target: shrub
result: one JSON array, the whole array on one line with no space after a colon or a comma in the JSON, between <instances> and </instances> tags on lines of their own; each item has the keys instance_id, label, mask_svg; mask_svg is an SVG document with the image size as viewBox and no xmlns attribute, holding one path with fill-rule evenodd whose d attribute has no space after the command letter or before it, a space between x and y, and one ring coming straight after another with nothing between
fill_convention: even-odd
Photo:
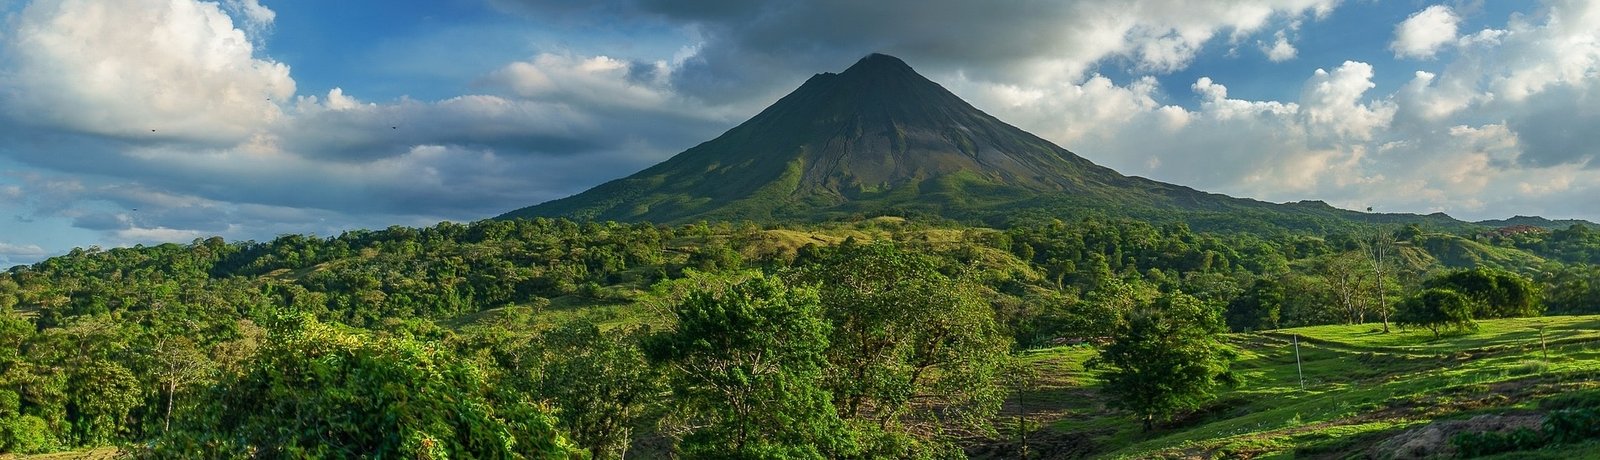
<instances>
[{"instance_id":1,"label":"shrub","mask_svg":"<svg viewBox=\"0 0 1600 460\"><path fill-rule=\"evenodd\" d=\"M55 447L56 443L52 437L46 421L38 417L30 415L24 415L9 419L0 419L0 452L23 453L23 454L47 452Z\"/></svg>"},{"instance_id":2,"label":"shrub","mask_svg":"<svg viewBox=\"0 0 1600 460\"><path fill-rule=\"evenodd\" d=\"M1600 438L1600 411L1593 409L1564 409L1550 412L1543 421L1542 428L1545 434L1554 443L1573 443L1580 442L1590 439Z\"/></svg>"},{"instance_id":3,"label":"shrub","mask_svg":"<svg viewBox=\"0 0 1600 460\"><path fill-rule=\"evenodd\" d=\"M1451 438L1451 443L1456 447L1458 458L1469 458L1509 452L1539 449L1548 445L1576 443L1600 438L1600 410L1586 408L1553 410L1546 415L1538 431L1526 428L1520 428L1509 433L1497 432L1475 432L1459 433Z\"/></svg>"},{"instance_id":4,"label":"shrub","mask_svg":"<svg viewBox=\"0 0 1600 460\"><path fill-rule=\"evenodd\" d=\"M1451 438L1451 443L1456 447L1458 457L1469 458L1507 452L1536 449L1545 445L1547 441L1540 432L1526 428L1520 428L1509 433L1497 432L1469 432L1459 433Z\"/></svg>"}]
</instances>

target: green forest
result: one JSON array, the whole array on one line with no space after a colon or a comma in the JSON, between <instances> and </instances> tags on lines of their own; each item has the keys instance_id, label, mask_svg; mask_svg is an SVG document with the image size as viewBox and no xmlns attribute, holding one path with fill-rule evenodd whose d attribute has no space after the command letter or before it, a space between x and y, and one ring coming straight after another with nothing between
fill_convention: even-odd
<instances>
[{"instance_id":1,"label":"green forest","mask_svg":"<svg viewBox=\"0 0 1600 460\"><path fill-rule=\"evenodd\" d=\"M142 458L1015 458L1029 455L1028 436L1089 436L1079 451L1035 458L1141 457L1122 449L1219 419L1236 402L1222 396L1266 379L1248 363L1264 344L1306 343L1309 360L1355 336L1430 345L1493 337L1501 323L1532 317L1600 314L1600 231L1586 225L1437 228L1403 223L1243 232L1119 218L1024 219L992 228L940 220L882 217L807 224L708 222L671 226L538 218L353 231L332 237L288 234L267 242L198 239L190 243L108 249L93 247L0 272L0 456L71 452L110 452ZM1500 452L1594 439L1600 407L1553 412L1542 431L1460 436L1456 452ZM1069 366L1098 402L1080 422L1026 413L1026 399Z\"/></svg>"}]
</instances>

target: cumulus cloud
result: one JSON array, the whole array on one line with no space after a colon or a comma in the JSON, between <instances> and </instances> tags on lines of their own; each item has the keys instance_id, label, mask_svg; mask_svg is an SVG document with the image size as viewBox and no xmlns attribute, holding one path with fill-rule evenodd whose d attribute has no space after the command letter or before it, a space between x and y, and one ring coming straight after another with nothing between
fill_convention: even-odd
<instances>
[{"instance_id":1,"label":"cumulus cloud","mask_svg":"<svg viewBox=\"0 0 1600 460\"><path fill-rule=\"evenodd\" d=\"M1332 72L1317 68L1301 95L1302 116L1313 141L1323 145L1372 140L1374 131L1387 126L1393 115L1395 107L1385 102L1364 103L1364 94L1376 86L1373 82L1374 68L1365 62L1346 61Z\"/></svg>"},{"instance_id":2,"label":"cumulus cloud","mask_svg":"<svg viewBox=\"0 0 1600 460\"><path fill-rule=\"evenodd\" d=\"M1030 84L1063 79L1082 81L1093 76L1095 67L1113 59L1145 72L1165 73L1186 67L1205 44L1221 37L1236 41L1272 24L1304 17L1326 15L1338 0L1259 0L1240 2L1190 2L1178 0L1091 0L1052 2L973 2L958 0L864 2L841 0L799 3L772 1L726 2L676 2L611 0L602 8L687 26L701 39L696 52L672 76L674 87L688 95L719 102L771 96L771 92L789 88L814 71L847 63L872 51L888 52L917 63L919 69L962 69L971 78L1018 83L1017 78L1031 78ZM499 0L532 11L566 11L541 0Z\"/></svg>"},{"instance_id":3,"label":"cumulus cloud","mask_svg":"<svg viewBox=\"0 0 1600 460\"><path fill-rule=\"evenodd\" d=\"M666 84L672 69L664 60L647 64L630 62L605 56L583 57L549 53L543 53L529 61L513 62L485 77L485 83L509 89L513 94L525 98L588 106L623 107L638 109L657 109L676 98Z\"/></svg>"},{"instance_id":4,"label":"cumulus cloud","mask_svg":"<svg viewBox=\"0 0 1600 460\"><path fill-rule=\"evenodd\" d=\"M222 5L232 13L233 18L238 18L242 29L253 39L260 40L276 19L276 13L272 10L261 5L258 0L223 0Z\"/></svg>"},{"instance_id":5,"label":"cumulus cloud","mask_svg":"<svg viewBox=\"0 0 1600 460\"><path fill-rule=\"evenodd\" d=\"M1456 41L1461 18L1449 7L1444 5L1433 5L1410 16L1396 27L1394 40L1390 43L1390 48L1398 58L1432 58L1442 46Z\"/></svg>"},{"instance_id":6,"label":"cumulus cloud","mask_svg":"<svg viewBox=\"0 0 1600 460\"><path fill-rule=\"evenodd\" d=\"M564 195L652 164L711 135L728 121L718 110L683 110L694 103L677 99L665 85L671 63L545 53L485 76L475 85L486 92L431 101L400 99L372 103L337 87L324 94L296 96L288 67L259 55L249 38L270 26L276 15L255 0L98 2L70 0L36 0L18 16L16 34L24 39L5 47L14 60L0 63L17 84L1 97L7 118L30 127L0 129L8 144L50 148L0 148L0 153L55 173L36 173L4 189L37 218L61 219L77 227L102 232L113 242L132 243L210 233L255 239L275 231L323 231L355 225L428 224L442 219L473 220ZM285 220L275 223L252 217L259 214Z\"/></svg>"},{"instance_id":7,"label":"cumulus cloud","mask_svg":"<svg viewBox=\"0 0 1600 460\"><path fill-rule=\"evenodd\" d=\"M1402 70L1353 61L1309 73L1296 97L1278 100L1253 100L1233 97L1224 81L1202 76L1186 89L1199 103L1187 109L1164 101L1185 99L1143 77L1118 86L1094 76L1078 84L995 83L971 78L950 85L993 113L1120 171L1208 190L1275 201L1321 199L1354 210L1374 205L1389 211L1444 212L1470 219L1532 214L1594 218L1600 208L1600 146L1600 135L1591 128L1600 123L1600 24L1600 5L1588 1L1550 1L1532 13L1510 15L1504 27L1481 30L1437 45L1465 48L1438 71ZM1407 72L1412 78L1396 89L1379 92L1375 81L1383 72Z\"/></svg>"},{"instance_id":8,"label":"cumulus cloud","mask_svg":"<svg viewBox=\"0 0 1600 460\"><path fill-rule=\"evenodd\" d=\"M216 3L188 1L138 0L107 2L88 0L35 0L16 17L16 31L8 37L7 52L15 60L5 94L8 112L17 121L69 128L81 132L145 141L182 137L220 143L236 142L282 116L276 102L290 97L296 90L286 65L256 56L253 44Z\"/></svg>"},{"instance_id":9,"label":"cumulus cloud","mask_svg":"<svg viewBox=\"0 0 1600 460\"><path fill-rule=\"evenodd\" d=\"M1309 74L1296 98L1288 100L1249 100L1232 97L1224 82L1201 76L1188 89L1199 102L1192 110L1163 103L1164 90L1151 80L1139 78L1125 85L1108 84L1098 77L1064 88L965 81L955 85L1000 115L1120 171L1221 192L1276 201L1322 199L1344 207L1424 212L1443 211L1462 218L1495 218L1513 214L1595 217L1600 209L1600 168L1595 168L1600 138L1590 127L1600 124L1600 113L1593 108L1600 91L1596 7L1586 2L1557 1L1533 15L1513 16L1505 29L1488 29L1457 40L1470 50L1438 72L1412 71L1412 80L1390 93L1375 93L1375 79L1381 70L1368 63L1351 61ZM1093 109L1071 110L1071 106L1092 103Z\"/></svg>"},{"instance_id":10,"label":"cumulus cloud","mask_svg":"<svg viewBox=\"0 0 1600 460\"><path fill-rule=\"evenodd\" d=\"M1297 55L1298 51L1289 41L1285 31L1280 30L1274 34L1275 40L1271 45L1262 44L1261 49L1270 62L1282 62L1294 59Z\"/></svg>"},{"instance_id":11,"label":"cumulus cloud","mask_svg":"<svg viewBox=\"0 0 1600 460\"><path fill-rule=\"evenodd\" d=\"M43 257L47 253L42 247L32 244L16 244L0 241L0 267L8 267L18 264L30 263Z\"/></svg>"}]
</instances>

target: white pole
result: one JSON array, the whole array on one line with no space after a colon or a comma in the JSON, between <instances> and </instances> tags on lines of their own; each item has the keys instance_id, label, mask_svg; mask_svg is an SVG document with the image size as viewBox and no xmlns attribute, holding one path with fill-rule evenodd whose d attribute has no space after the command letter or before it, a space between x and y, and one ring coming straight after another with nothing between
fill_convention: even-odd
<instances>
[{"instance_id":1,"label":"white pole","mask_svg":"<svg viewBox=\"0 0 1600 460\"><path fill-rule=\"evenodd\" d=\"M1301 364L1300 353L1298 345L1298 334L1293 334L1297 371L1299 377L1301 390L1305 390L1305 384L1302 366Z\"/></svg>"}]
</instances>

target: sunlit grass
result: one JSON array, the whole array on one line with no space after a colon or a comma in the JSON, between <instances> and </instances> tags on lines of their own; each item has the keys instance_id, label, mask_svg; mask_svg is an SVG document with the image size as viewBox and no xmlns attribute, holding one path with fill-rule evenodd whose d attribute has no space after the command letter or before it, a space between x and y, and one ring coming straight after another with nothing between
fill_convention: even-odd
<instances>
[{"instance_id":1,"label":"sunlit grass","mask_svg":"<svg viewBox=\"0 0 1600 460\"><path fill-rule=\"evenodd\" d=\"M1466 418L1476 414L1536 410L1538 401L1551 395L1583 389L1600 389L1600 316L1564 316L1480 321L1477 332L1433 337L1432 332L1393 328L1391 333L1373 332L1377 325L1321 326L1228 336L1239 355L1233 369L1244 380L1240 386L1221 393L1212 405L1190 419L1144 434L1131 416L1107 410L1096 391L1095 371L1081 366L1095 354L1090 347L1064 347L1038 352L1023 359L1061 387L1040 390L1073 395L1064 416L1050 423L1050 429L1091 434L1103 458L1143 458L1197 454L1275 458L1354 452L1407 429L1439 419ZM1300 370L1296 369L1294 337L1299 336ZM1597 446L1552 451L1591 452ZM1534 456L1509 456L1496 458L1554 458Z\"/></svg>"}]
</instances>

